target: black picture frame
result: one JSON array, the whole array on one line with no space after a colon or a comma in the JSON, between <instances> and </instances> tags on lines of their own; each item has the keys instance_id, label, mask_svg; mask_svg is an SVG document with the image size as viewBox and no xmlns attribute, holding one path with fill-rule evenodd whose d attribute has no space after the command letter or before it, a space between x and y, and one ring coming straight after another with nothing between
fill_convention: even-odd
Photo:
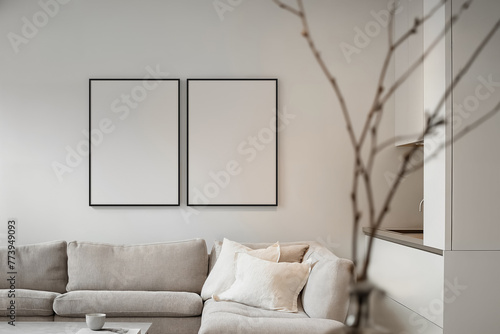
<instances>
[{"instance_id":1,"label":"black picture frame","mask_svg":"<svg viewBox=\"0 0 500 334\"><path fill-rule=\"evenodd\" d=\"M188 206L278 206L278 78L191 78L187 82L187 186L186 197ZM260 133L273 133L274 137L260 144L266 147L261 151L254 150L258 163L248 161L238 157L231 160L231 155L225 154L235 148L238 153L246 138L253 133L259 138ZM230 178L226 184L217 178L224 171ZM239 174L229 172L232 162L233 172L237 172L236 165L242 168L243 172ZM219 192L208 193L210 183L213 190L219 185ZM241 137L237 135L241 129ZM223 136L227 130L227 137ZM245 173L244 177L239 176Z\"/></svg>"},{"instance_id":2,"label":"black picture frame","mask_svg":"<svg viewBox=\"0 0 500 334\"><path fill-rule=\"evenodd\" d=\"M180 206L180 79L162 78L90 78L89 83L89 128L88 135L89 157L89 207L107 206Z\"/></svg>"}]
</instances>

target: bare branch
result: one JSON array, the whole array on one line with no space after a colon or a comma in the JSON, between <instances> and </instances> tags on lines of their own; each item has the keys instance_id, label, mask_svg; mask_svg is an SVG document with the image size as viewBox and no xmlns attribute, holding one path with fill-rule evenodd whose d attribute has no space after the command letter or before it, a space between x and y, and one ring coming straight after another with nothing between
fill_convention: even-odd
<instances>
[{"instance_id":1,"label":"bare branch","mask_svg":"<svg viewBox=\"0 0 500 334\"><path fill-rule=\"evenodd\" d=\"M364 182L366 191L366 195L368 204L369 214L369 219L370 225L374 222L375 214L375 206L373 193L373 189L371 179L371 174L367 172L364 172L363 175Z\"/></svg>"},{"instance_id":2,"label":"bare branch","mask_svg":"<svg viewBox=\"0 0 500 334\"><path fill-rule=\"evenodd\" d=\"M357 235L359 227L359 223L361 218L361 214L358 207L357 189L358 185L359 173L359 168L356 160L354 171L352 188L351 193L351 204L353 216L353 227L352 231L353 235L352 243L351 247L352 259L355 268L357 268Z\"/></svg>"},{"instance_id":3,"label":"bare branch","mask_svg":"<svg viewBox=\"0 0 500 334\"><path fill-rule=\"evenodd\" d=\"M279 0L273 0L274 4L275 3L281 8L290 12L295 15L299 16L300 18L301 14L297 9L296 9L286 4Z\"/></svg>"},{"instance_id":4,"label":"bare branch","mask_svg":"<svg viewBox=\"0 0 500 334\"><path fill-rule=\"evenodd\" d=\"M376 117L373 125L371 129L371 146L368 161L368 167L367 167L370 173L371 173L376 155L378 153L377 149L378 141L378 129L379 129L383 114L383 105L382 105L380 110L376 115Z\"/></svg>"}]
</instances>

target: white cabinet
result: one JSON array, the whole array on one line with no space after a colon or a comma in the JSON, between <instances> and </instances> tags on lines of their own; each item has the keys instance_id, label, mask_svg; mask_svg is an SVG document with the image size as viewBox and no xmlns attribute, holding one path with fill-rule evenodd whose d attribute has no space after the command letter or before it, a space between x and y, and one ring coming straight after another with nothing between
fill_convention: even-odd
<instances>
[{"instance_id":1,"label":"white cabinet","mask_svg":"<svg viewBox=\"0 0 500 334\"><path fill-rule=\"evenodd\" d=\"M443 334L443 329L410 309L395 301L391 297L385 296L375 296L374 301L377 307L373 308L373 316L376 324L388 329L390 328L392 333L401 334Z\"/></svg>"},{"instance_id":2,"label":"white cabinet","mask_svg":"<svg viewBox=\"0 0 500 334\"><path fill-rule=\"evenodd\" d=\"M375 239L373 246L373 253L369 275L373 283L385 291L388 297L396 301L400 304L439 327L443 328L443 312L430 312L431 308L443 309L443 300L442 295L444 280L444 265L443 256L383 240Z\"/></svg>"},{"instance_id":3,"label":"white cabinet","mask_svg":"<svg viewBox=\"0 0 500 334\"><path fill-rule=\"evenodd\" d=\"M425 200L424 219L424 245L446 250L500 250L500 211L497 206L500 201L500 151L497 146L500 141L500 116L495 116L479 127L474 129L459 140L454 141L463 131L500 102L500 32L497 32L466 74L456 86L452 96L438 112L449 122L433 135L425 137L424 196ZM437 47L424 63L424 105L426 109L433 110L447 87L466 64L477 47L500 17L500 0L484 0L479 2L474 2L453 27L451 32ZM424 46L428 46L443 29L447 18L458 11L466 0L454 0L436 14L424 27ZM447 140L454 143L435 154L436 148ZM431 0L424 3L424 12L440 0Z\"/></svg>"},{"instance_id":4,"label":"white cabinet","mask_svg":"<svg viewBox=\"0 0 500 334\"><path fill-rule=\"evenodd\" d=\"M423 70L420 66L395 93L395 127L396 145L401 146L417 143L423 132L424 128L423 85ZM402 44L395 52L395 74L398 78L405 73L421 56L423 51L423 34L422 29L419 29L417 34L413 35ZM395 16L394 27L394 36L396 40L413 26L415 18L422 17L423 9L423 0L400 0L400 6Z\"/></svg>"},{"instance_id":5,"label":"white cabinet","mask_svg":"<svg viewBox=\"0 0 500 334\"><path fill-rule=\"evenodd\" d=\"M500 295L498 284L500 277L498 266L500 258L500 151L498 147L500 140L500 115L495 116L468 133L462 139L457 139L464 130L500 103L500 32L497 31L471 67L456 86L451 97L439 111L440 115L446 117L448 122L437 134L425 138L426 161L424 171L424 244L444 250L444 303L443 334L498 333L500 322L498 315ZM464 67L478 46L500 18L500 0L483 0L473 2L452 28L451 32L424 64L424 107L433 108L448 86ZM459 11L466 0L452 0L424 28L424 47L443 29L447 19ZM442 142L452 143L433 158L428 158ZM435 2L440 0L425 1L424 11Z\"/></svg>"},{"instance_id":6,"label":"white cabinet","mask_svg":"<svg viewBox=\"0 0 500 334\"><path fill-rule=\"evenodd\" d=\"M452 250L500 250L500 126L500 114L484 123L453 144L453 209ZM497 105L500 101L500 30L491 40L455 90L453 98L453 134L456 136L468 126ZM484 0L473 4L453 29L453 74L457 74L475 49L500 17L500 0ZM454 0L453 10L455 13L465 0Z\"/></svg>"},{"instance_id":7,"label":"white cabinet","mask_svg":"<svg viewBox=\"0 0 500 334\"><path fill-rule=\"evenodd\" d=\"M500 290L497 285L500 280L500 251L448 251L444 253L445 261L445 281L444 334L467 334L471 333L492 334L499 334L500 322L499 312L500 308Z\"/></svg>"}]
</instances>

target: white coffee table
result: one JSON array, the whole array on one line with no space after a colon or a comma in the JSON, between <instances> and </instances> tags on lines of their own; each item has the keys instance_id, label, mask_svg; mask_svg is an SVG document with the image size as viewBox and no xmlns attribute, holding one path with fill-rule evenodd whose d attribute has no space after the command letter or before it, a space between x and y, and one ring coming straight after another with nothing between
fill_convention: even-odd
<instances>
[{"instance_id":1,"label":"white coffee table","mask_svg":"<svg viewBox=\"0 0 500 334\"><path fill-rule=\"evenodd\" d=\"M0 333L5 334L74 334L83 328L87 327L85 322L26 322L17 322L15 327L4 322L0 324ZM106 322L104 328L112 328L116 329L120 328L141 329L141 334L147 334L152 323L117 322ZM98 334L99 330L94 333Z\"/></svg>"}]
</instances>

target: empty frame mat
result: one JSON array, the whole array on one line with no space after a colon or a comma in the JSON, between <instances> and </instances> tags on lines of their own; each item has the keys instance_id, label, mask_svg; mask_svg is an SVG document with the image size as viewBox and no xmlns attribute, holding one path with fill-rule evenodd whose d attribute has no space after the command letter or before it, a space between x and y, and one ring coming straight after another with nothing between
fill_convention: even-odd
<instances>
[{"instance_id":1,"label":"empty frame mat","mask_svg":"<svg viewBox=\"0 0 500 334\"><path fill-rule=\"evenodd\" d=\"M90 79L89 84L90 113L89 118L91 132L89 136L90 155L89 170L89 205L94 206L120 205L149 206L158 206L179 205L179 79Z\"/></svg>"},{"instance_id":2,"label":"empty frame mat","mask_svg":"<svg viewBox=\"0 0 500 334\"><path fill-rule=\"evenodd\" d=\"M205 205L262 206L276 206L278 202L277 185L277 79L187 79L188 145L188 166L187 199L188 205Z\"/></svg>"}]
</instances>

